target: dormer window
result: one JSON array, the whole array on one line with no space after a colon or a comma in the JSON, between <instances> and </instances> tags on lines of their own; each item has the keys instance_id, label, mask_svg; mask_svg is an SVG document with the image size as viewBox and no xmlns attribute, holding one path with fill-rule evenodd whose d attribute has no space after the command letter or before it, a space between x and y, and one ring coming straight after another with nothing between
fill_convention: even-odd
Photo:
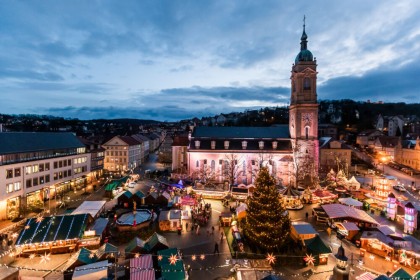
<instances>
[{"instance_id":1,"label":"dormer window","mask_svg":"<svg viewBox=\"0 0 420 280\"><path fill-rule=\"evenodd\" d=\"M259 141L259 149L262 149L260 150L264 149L264 141Z\"/></svg>"},{"instance_id":2,"label":"dormer window","mask_svg":"<svg viewBox=\"0 0 420 280\"><path fill-rule=\"evenodd\" d=\"M197 140L195 142L195 148L198 149L200 148L200 142L201 141Z\"/></svg>"},{"instance_id":3,"label":"dormer window","mask_svg":"<svg viewBox=\"0 0 420 280\"><path fill-rule=\"evenodd\" d=\"M216 141L211 141L211 149L214 150L216 146Z\"/></svg>"},{"instance_id":4,"label":"dormer window","mask_svg":"<svg viewBox=\"0 0 420 280\"><path fill-rule=\"evenodd\" d=\"M277 141L273 141L272 144L272 146L273 150L277 149L277 146L278 142Z\"/></svg>"},{"instance_id":5,"label":"dormer window","mask_svg":"<svg viewBox=\"0 0 420 280\"><path fill-rule=\"evenodd\" d=\"M242 148L244 151L247 147L247 141L242 141Z\"/></svg>"},{"instance_id":6,"label":"dormer window","mask_svg":"<svg viewBox=\"0 0 420 280\"><path fill-rule=\"evenodd\" d=\"M229 141L224 141L224 147L225 149L229 149Z\"/></svg>"}]
</instances>

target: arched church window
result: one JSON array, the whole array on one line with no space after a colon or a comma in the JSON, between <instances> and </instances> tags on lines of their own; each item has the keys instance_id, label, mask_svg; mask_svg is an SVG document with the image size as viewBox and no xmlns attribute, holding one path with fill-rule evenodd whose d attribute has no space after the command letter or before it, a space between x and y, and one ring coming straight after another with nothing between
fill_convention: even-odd
<instances>
[{"instance_id":1,"label":"arched church window","mask_svg":"<svg viewBox=\"0 0 420 280\"><path fill-rule=\"evenodd\" d=\"M215 171L215 162L213 159L211 162L211 172L214 173Z\"/></svg>"},{"instance_id":2,"label":"arched church window","mask_svg":"<svg viewBox=\"0 0 420 280\"><path fill-rule=\"evenodd\" d=\"M305 78L304 79L304 90L310 90L311 88L311 80L307 77Z\"/></svg>"},{"instance_id":3,"label":"arched church window","mask_svg":"<svg viewBox=\"0 0 420 280\"><path fill-rule=\"evenodd\" d=\"M196 164L196 168L200 167L199 166L199 161L197 159Z\"/></svg>"},{"instance_id":4,"label":"arched church window","mask_svg":"<svg viewBox=\"0 0 420 280\"><path fill-rule=\"evenodd\" d=\"M307 125L305 128L305 137L307 141L309 137L309 128Z\"/></svg>"}]
</instances>

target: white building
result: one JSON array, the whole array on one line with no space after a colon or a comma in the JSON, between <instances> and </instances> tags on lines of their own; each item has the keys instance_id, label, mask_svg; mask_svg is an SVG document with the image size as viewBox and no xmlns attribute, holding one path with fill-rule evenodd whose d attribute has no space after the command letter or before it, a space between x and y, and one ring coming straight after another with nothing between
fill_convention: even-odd
<instances>
[{"instance_id":1,"label":"white building","mask_svg":"<svg viewBox=\"0 0 420 280\"><path fill-rule=\"evenodd\" d=\"M57 196L62 196L65 192L82 188L85 183L87 174L91 171L91 155L86 150L85 145L75 136L71 133L40 133L18 132L0 133L0 219L11 219L37 209L44 209L47 201Z\"/></svg>"}]
</instances>

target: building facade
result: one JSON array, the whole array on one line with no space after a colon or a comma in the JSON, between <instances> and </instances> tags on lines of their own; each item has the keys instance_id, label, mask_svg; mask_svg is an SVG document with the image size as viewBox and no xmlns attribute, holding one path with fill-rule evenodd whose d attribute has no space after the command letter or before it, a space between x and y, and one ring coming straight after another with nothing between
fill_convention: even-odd
<instances>
[{"instance_id":1,"label":"building facade","mask_svg":"<svg viewBox=\"0 0 420 280\"><path fill-rule=\"evenodd\" d=\"M400 141L398 144L395 149L395 161L398 163L408 166L413 169L420 171L420 139L416 139L418 140Z\"/></svg>"},{"instance_id":2,"label":"building facade","mask_svg":"<svg viewBox=\"0 0 420 280\"><path fill-rule=\"evenodd\" d=\"M6 132L0 134L0 219L11 219L34 211L48 209L49 201L54 198L60 200L67 191L81 189L84 185L88 174L90 170L91 156L86 150L85 146L71 133L42 133Z\"/></svg>"},{"instance_id":3,"label":"building facade","mask_svg":"<svg viewBox=\"0 0 420 280\"><path fill-rule=\"evenodd\" d=\"M102 145L105 150L105 159L104 168L111 172L121 172L138 167L141 163L142 147L141 149L142 143L132 137L128 136L116 136L111 139Z\"/></svg>"},{"instance_id":4,"label":"building facade","mask_svg":"<svg viewBox=\"0 0 420 280\"><path fill-rule=\"evenodd\" d=\"M267 167L272 175L283 185L308 185L314 182L310 181L318 174L319 149L318 138L318 109L316 85L317 78L316 61L307 47L307 37L304 24L301 40L301 48L292 67L291 84L291 102L289 110L290 125L280 125L273 127L195 127L190 136L188 151L188 175L194 179L198 179L205 182L223 182L231 184L252 184L259 169L263 166Z\"/></svg>"}]
</instances>

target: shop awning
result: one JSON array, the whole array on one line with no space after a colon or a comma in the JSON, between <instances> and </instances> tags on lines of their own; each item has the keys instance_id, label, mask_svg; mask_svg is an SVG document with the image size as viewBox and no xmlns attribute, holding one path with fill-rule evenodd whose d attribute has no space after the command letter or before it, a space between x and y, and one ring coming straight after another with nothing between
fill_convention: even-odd
<instances>
[{"instance_id":1,"label":"shop awning","mask_svg":"<svg viewBox=\"0 0 420 280\"><path fill-rule=\"evenodd\" d=\"M131 258L130 261L130 280L155 280L155 275L152 258L152 255L148 254L146 255L142 255L137 258Z\"/></svg>"}]
</instances>

